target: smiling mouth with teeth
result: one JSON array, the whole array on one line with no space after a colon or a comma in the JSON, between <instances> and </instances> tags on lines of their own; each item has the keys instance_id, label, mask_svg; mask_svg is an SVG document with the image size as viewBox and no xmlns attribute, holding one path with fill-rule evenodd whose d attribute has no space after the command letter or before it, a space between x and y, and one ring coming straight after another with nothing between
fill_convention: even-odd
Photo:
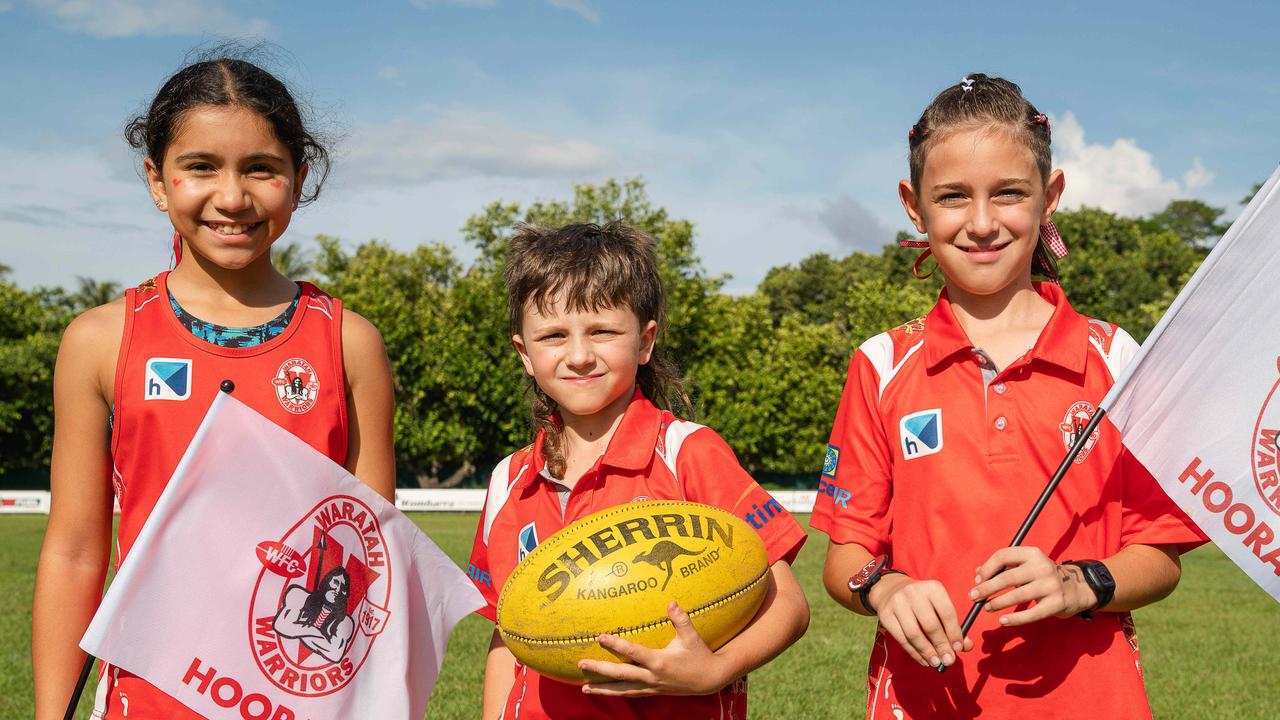
<instances>
[{"instance_id":1,"label":"smiling mouth with teeth","mask_svg":"<svg viewBox=\"0 0 1280 720\"><path fill-rule=\"evenodd\" d=\"M247 234L257 227L261 223L237 224L206 223L204 224L219 235L232 235Z\"/></svg>"},{"instance_id":2,"label":"smiling mouth with teeth","mask_svg":"<svg viewBox=\"0 0 1280 720\"><path fill-rule=\"evenodd\" d=\"M967 253L982 252L994 252L999 251L1010 245L1012 241L1006 241L1008 242L994 244L984 247L979 246L971 247L960 247L961 250Z\"/></svg>"}]
</instances>

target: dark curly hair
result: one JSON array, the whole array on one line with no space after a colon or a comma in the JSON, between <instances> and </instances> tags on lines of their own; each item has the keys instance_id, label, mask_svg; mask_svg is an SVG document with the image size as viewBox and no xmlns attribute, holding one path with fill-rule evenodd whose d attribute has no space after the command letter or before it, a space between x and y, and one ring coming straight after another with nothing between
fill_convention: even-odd
<instances>
[{"instance_id":1,"label":"dark curly hair","mask_svg":"<svg viewBox=\"0 0 1280 720\"><path fill-rule=\"evenodd\" d=\"M160 168L163 164L165 153L188 111L201 106L237 106L251 110L267 120L275 135L290 151L295 172L305 163L309 168L307 184L299 201L300 205L315 201L330 170L330 154L319 136L308 128L298 102L285 84L269 72L244 58L262 54L261 47L243 48L230 42L211 49L167 79L144 112L131 119L124 128L124 136L130 147L143 152Z\"/></svg>"},{"instance_id":2,"label":"dark curly hair","mask_svg":"<svg viewBox=\"0 0 1280 720\"><path fill-rule=\"evenodd\" d=\"M336 566L323 576L316 588L310 592L298 616L298 623L305 625L314 625L319 620L318 628L328 640L333 638L342 620L348 617L347 606L351 585L350 576L343 566ZM341 590L336 593L335 600L331 603L325 597L333 578L339 578L343 581Z\"/></svg>"}]
</instances>

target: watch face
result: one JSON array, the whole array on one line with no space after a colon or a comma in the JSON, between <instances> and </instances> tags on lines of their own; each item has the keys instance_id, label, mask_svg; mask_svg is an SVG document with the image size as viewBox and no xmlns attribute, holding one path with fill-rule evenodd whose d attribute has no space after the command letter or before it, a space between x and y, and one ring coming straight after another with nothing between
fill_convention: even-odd
<instances>
[{"instance_id":1,"label":"watch face","mask_svg":"<svg viewBox=\"0 0 1280 720\"><path fill-rule=\"evenodd\" d=\"M1090 564L1086 573L1087 578L1093 580L1099 586L1105 588L1114 588L1114 579L1105 565L1100 562Z\"/></svg>"},{"instance_id":2,"label":"watch face","mask_svg":"<svg viewBox=\"0 0 1280 720\"><path fill-rule=\"evenodd\" d=\"M849 583L850 590L855 591L859 591L866 586L868 582L878 574L884 565L886 560L886 556L882 555L868 562L860 571L850 578Z\"/></svg>"}]
</instances>

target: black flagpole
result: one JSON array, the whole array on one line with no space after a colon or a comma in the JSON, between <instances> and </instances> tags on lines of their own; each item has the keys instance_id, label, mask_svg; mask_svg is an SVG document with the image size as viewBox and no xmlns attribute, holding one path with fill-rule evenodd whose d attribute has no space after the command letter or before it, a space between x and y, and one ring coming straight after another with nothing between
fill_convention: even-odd
<instances>
[{"instance_id":1,"label":"black flagpole","mask_svg":"<svg viewBox=\"0 0 1280 720\"><path fill-rule=\"evenodd\" d=\"M1073 444L1018 530L1008 547L1016 547L1020 545L1068 470L1085 445L1105 414L1105 409L1098 408L1086 426L1078 434ZM967 635L987 600L981 599L973 604L962 625L961 637ZM936 669L940 673L945 672L947 666L939 664Z\"/></svg>"},{"instance_id":2,"label":"black flagpole","mask_svg":"<svg viewBox=\"0 0 1280 720\"><path fill-rule=\"evenodd\" d=\"M82 693L93 665L96 659L93 655L88 655L84 663L70 699L67 709L64 715L64 720L72 720L78 705L78 701Z\"/></svg>"}]
</instances>

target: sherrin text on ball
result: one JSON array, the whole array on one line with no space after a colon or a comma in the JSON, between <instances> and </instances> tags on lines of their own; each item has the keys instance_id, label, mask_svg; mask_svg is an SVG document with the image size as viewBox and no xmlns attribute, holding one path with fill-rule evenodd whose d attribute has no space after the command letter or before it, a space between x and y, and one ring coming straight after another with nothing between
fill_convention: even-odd
<instances>
[{"instance_id":1,"label":"sherrin text on ball","mask_svg":"<svg viewBox=\"0 0 1280 720\"><path fill-rule=\"evenodd\" d=\"M599 645L596 637L607 632L648 647L661 648L676 635L666 610L672 599L687 611L695 628L712 650L721 647L745 627L756 614L768 589L768 560L760 535L741 519L716 507L683 501L648 501L609 508L572 523L536 547L515 569L500 595L496 621L504 642L518 660L541 673L566 682L581 683L595 679L578 670L577 662L586 657L618 662L620 658Z\"/></svg>"}]
</instances>

